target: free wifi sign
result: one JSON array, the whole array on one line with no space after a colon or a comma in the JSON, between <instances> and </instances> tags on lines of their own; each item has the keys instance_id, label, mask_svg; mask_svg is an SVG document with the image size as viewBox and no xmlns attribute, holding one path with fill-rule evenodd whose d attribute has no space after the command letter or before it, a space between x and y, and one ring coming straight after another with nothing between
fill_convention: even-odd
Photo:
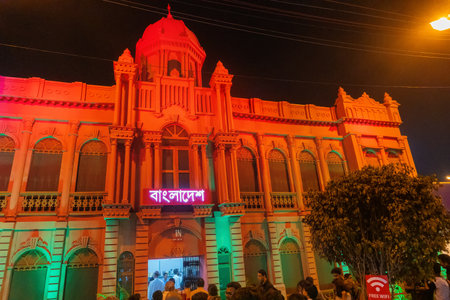
<instances>
[{"instance_id":1,"label":"free wifi sign","mask_svg":"<svg viewBox=\"0 0 450 300\"><path fill-rule=\"evenodd\" d=\"M368 300L381 300L379 299L387 300L391 299L391 294L390 294L388 278L386 275L366 275L366 281Z\"/></svg>"}]
</instances>

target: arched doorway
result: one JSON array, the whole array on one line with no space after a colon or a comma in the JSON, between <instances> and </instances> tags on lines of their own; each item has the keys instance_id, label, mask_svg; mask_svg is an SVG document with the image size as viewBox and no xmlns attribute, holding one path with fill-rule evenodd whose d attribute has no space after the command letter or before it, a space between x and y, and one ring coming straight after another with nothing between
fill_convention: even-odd
<instances>
[{"instance_id":1,"label":"arched doorway","mask_svg":"<svg viewBox=\"0 0 450 300\"><path fill-rule=\"evenodd\" d=\"M282 243L280 247L280 253L283 275L283 279L286 289L287 293L295 292L297 283L304 278L301 259L300 249L298 245L294 240L290 238L286 238Z\"/></svg>"},{"instance_id":2,"label":"arched doorway","mask_svg":"<svg viewBox=\"0 0 450 300\"><path fill-rule=\"evenodd\" d=\"M246 245L244 249L244 260L246 279L246 285L248 286L251 284L258 284L257 275L258 270L263 269L267 271L267 252L263 244L256 240L250 240Z\"/></svg>"},{"instance_id":3,"label":"arched doorway","mask_svg":"<svg viewBox=\"0 0 450 300\"><path fill-rule=\"evenodd\" d=\"M48 261L44 254L36 250L30 250L21 255L15 264L13 269L8 300L20 300L24 299L31 300L40 300L44 299Z\"/></svg>"},{"instance_id":4,"label":"arched doorway","mask_svg":"<svg viewBox=\"0 0 450 300\"><path fill-rule=\"evenodd\" d=\"M88 248L84 248L78 250L72 254L68 261L67 265L65 282L64 293L64 300L76 300L80 299L87 300L96 300L98 277L98 258L94 251Z\"/></svg>"},{"instance_id":5,"label":"arched doorway","mask_svg":"<svg viewBox=\"0 0 450 300\"><path fill-rule=\"evenodd\" d=\"M118 261L117 274L117 293L120 299L120 295L126 294L130 297L133 293L134 281L134 270L135 262L134 257L132 253L128 251L122 253L119 257Z\"/></svg>"}]
</instances>

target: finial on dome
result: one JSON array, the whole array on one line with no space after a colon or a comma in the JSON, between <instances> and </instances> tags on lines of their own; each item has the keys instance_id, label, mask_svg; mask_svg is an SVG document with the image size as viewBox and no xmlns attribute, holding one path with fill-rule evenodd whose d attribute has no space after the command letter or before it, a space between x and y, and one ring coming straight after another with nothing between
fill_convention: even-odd
<instances>
[{"instance_id":1,"label":"finial on dome","mask_svg":"<svg viewBox=\"0 0 450 300\"><path fill-rule=\"evenodd\" d=\"M343 96L343 97L347 96L347 94L344 89L340 86L338 89L338 96Z\"/></svg>"},{"instance_id":2,"label":"finial on dome","mask_svg":"<svg viewBox=\"0 0 450 300\"><path fill-rule=\"evenodd\" d=\"M169 5L168 3L167 10L168 8L168 13L167 17L170 18L172 18L171 11L170 3Z\"/></svg>"}]
</instances>

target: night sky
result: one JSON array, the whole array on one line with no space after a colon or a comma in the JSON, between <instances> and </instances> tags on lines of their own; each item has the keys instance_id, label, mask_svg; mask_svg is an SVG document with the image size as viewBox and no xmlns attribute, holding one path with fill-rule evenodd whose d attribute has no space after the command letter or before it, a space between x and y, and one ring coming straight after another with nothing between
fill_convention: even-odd
<instances>
[{"instance_id":1,"label":"night sky","mask_svg":"<svg viewBox=\"0 0 450 300\"><path fill-rule=\"evenodd\" d=\"M385 91L401 104L400 113L404 123L401 127L402 134L407 135L418 172L425 175L436 174L442 182L450 172L450 120L450 32L433 31L427 23L450 13L449 1L363 0L252 0L174 0L170 2L174 18L183 20L189 29L195 33L207 56L203 69L203 86L207 85L218 59L234 74L232 95L236 97L256 97L266 100L282 100L294 103L333 106L339 85L354 98L358 98L364 91L377 101L382 101ZM114 85L113 62L128 47L134 56L136 43L148 26L167 14L167 1L135 0L28 0L0 0L0 76L37 77L65 82L81 81L89 84ZM10 45L73 54L77 56L71 56L14 47Z\"/></svg>"}]
</instances>

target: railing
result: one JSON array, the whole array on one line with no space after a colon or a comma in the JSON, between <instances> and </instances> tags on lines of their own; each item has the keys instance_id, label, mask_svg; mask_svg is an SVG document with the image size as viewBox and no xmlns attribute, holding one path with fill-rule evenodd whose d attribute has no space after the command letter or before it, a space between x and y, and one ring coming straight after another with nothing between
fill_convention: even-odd
<instances>
[{"instance_id":1,"label":"railing","mask_svg":"<svg viewBox=\"0 0 450 300\"><path fill-rule=\"evenodd\" d=\"M107 194L108 193L102 192L77 192L70 195L70 212L75 213L87 213L91 214L98 213L102 211L102 205Z\"/></svg>"},{"instance_id":2,"label":"railing","mask_svg":"<svg viewBox=\"0 0 450 300\"><path fill-rule=\"evenodd\" d=\"M10 198L10 193L8 192L0 192L0 211L2 211L7 207L9 196Z\"/></svg>"},{"instance_id":3,"label":"railing","mask_svg":"<svg viewBox=\"0 0 450 300\"><path fill-rule=\"evenodd\" d=\"M272 194L271 192L271 197L272 205L274 210L283 210L287 209L291 210L293 209L297 209L297 200L296 193L282 192L273 192Z\"/></svg>"},{"instance_id":4,"label":"railing","mask_svg":"<svg viewBox=\"0 0 450 300\"><path fill-rule=\"evenodd\" d=\"M59 203L60 193L56 192L26 192L20 194L21 198L21 212L54 212L58 209Z\"/></svg>"},{"instance_id":5,"label":"railing","mask_svg":"<svg viewBox=\"0 0 450 300\"><path fill-rule=\"evenodd\" d=\"M245 205L245 210L264 210L264 193L262 192L241 192L240 195L241 200Z\"/></svg>"},{"instance_id":6,"label":"railing","mask_svg":"<svg viewBox=\"0 0 450 300\"><path fill-rule=\"evenodd\" d=\"M160 100L155 98L155 91L156 90L155 85L154 83L140 82L139 95L139 109L150 110L155 110L156 105L156 101Z\"/></svg>"},{"instance_id":7,"label":"railing","mask_svg":"<svg viewBox=\"0 0 450 300\"><path fill-rule=\"evenodd\" d=\"M190 101L193 101L193 99L190 99L189 90L189 82L186 80L176 80L168 78L164 78L164 79L161 83L161 109L169 107L173 105L178 105L184 108L188 110Z\"/></svg>"},{"instance_id":8,"label":"railing","mask_svg":"<svg viewBox=\"0 0 450 300\"><path fill-rule=\"evenodd\" d=\"M195 88L195 104L196 113L203 114L212 114L211 91L210 89L200 88Z\"/></svg>"}]
</instances>

